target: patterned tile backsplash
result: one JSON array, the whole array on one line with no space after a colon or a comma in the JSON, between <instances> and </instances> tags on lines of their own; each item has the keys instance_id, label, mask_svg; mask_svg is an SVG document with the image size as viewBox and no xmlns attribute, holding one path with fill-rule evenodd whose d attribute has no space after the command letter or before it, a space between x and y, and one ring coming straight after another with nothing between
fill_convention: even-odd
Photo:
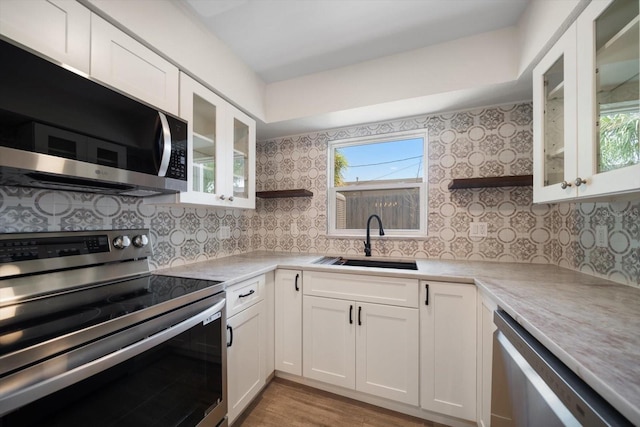
<instances>
[{"instance_id":1,"label":"patterned tile backsplash","mask_svg":"<svg viewBox=\"0 0 640 427\"><path fill-rule=\"evenodd\" d=\"M447 190L451 178L530 174L532 170L532 110L530 102L453 113L424 116L257 142L257 190L305 188L314 192L313 198L258 199L255 211L200 207L164 206L145 203L142 199L0 186L0 232L47 231L149 227L155 252L151 264L156 269L257 250L308 252L356 255L362 254L362 238L327 238L327 142L336 139L426 128L429 132L428 205L428 238L374 238L373 256L461 259L555 264L640 287L640 196L631 201L611 203L566 203L550 205L532 205L532 188L523 187ZM488 237L469 237L469 222L487 222ZM606 226L608 246L598 247L595 236L597 226ZM230 226L232 238L223 240L217 237L220 226Z\"/></svg>"},{"instance_id":2,"label":"patterned tile backsplash","mask_svg":"<svg viewBox=\"0 0 640 427\"><path fill-rule=\"evenodd\" d=\"M532 104L524 103L451 113L425 116L314 133L260 142L257 151L257 189L262 190L305 188L314 192L313 198L259 200L251 221L261 224L261 228L251 229L253 249L304 252L328 252L334 254L363 255L363 238L327 238L327 143L331 140L426 128L429 134L428 203L428 238L376 238L373 243L373 255L384 256L457 259L556 264L640 287L640 197L629 203L568 203L548 205L532 205L532 187L519 187L447 190L450 179L461 178L532 174ZM488 237L469 237L469 224L474 221L488 223ZM594 245L597 225L606 225L609 244L603 248Z\"/></svg>"},{"instance_id":3,"label":"patterned tile backsplash","mask_svg":"<svg viewBox=\"0 0 640 427\"><path fill-rule=\"evenodd\" d=\"M36 231L85 230L141 228L149 228L154 251L151 263L153 268L174 266L246 252L251 249L246 235L247 227L244 212L219 209L173 206L163 206L147 204L141 198L107 196L83 193L9 187L0 187L0 233ZM220 225L230 227L232 231L230 239L221 240L217 238Z\"/></svg>"}]
</instances>

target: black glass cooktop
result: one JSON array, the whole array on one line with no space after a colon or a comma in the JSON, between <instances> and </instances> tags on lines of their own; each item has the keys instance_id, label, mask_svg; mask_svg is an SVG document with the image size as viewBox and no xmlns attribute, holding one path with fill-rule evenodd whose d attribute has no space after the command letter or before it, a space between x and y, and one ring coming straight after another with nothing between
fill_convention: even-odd
<instances>
[{"instance_id":1,"label":"black glass cooktop","mask_svg":"<svg viewBox=\"0 0 640 427\"><path fill-rule=\"evenodd\" d=\"M154 275L147 275L136 278L113 282L79 290L60 294L0 308L0 357L18 350L32 346L50 339L106 322L132 313L144 310L197 291L217 285L221 282Z\"/></svg>"}]
</instances>

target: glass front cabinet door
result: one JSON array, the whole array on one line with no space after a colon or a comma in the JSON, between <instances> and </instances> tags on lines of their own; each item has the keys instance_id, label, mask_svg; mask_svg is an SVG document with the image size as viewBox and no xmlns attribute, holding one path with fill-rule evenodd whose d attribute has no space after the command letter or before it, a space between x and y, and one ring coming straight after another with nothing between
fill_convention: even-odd
<instances>
[{"instance_id":1,"label":"glass front cabinet door","mask_svg":"<svg viewBox=\"0 0 640 427\"><path fill-rule=\"evenodd\" d=\"M546 202L570 199L596 199L640 191L640 144L638 138L640 111L639 71L640 35L638 20L639 0L602 0L591 2L575 22L536 67L533 72L534 108L534 202Z\"/></svg>"},{"instance_id":2,"label":"glass front cabinet door","mask_svg":"<svg viewBox=\"0 0 640 427\"><path fill-rule=\"evenodd\" d=\"M229 153L231 157L228 161L231 184L228 191L233 206L247 208L255 208L255 202L255 122L248 116L236 108L229 106L227 118L227 125L232 133L232 149Z\"/></svg>"},{"instance_id":3,"label":"glass front cabinet door","mask_svg":"<svg viewBox=\"0 0 640 427\"><path fill-rule=\"evenodd\" d=\"M578 18L578 46L577 50L579 95L578 110L578 139L579 149L578 176L588 182L579 189L578 195L586 197L640 191L640 145L638 133L640 115L639 66L640 41L638 0L601 0L592 2Z\"/></svg>"},{"instance_id":4,"label":"glass front cabinet door","mask_svg":"<svg viewBox=\"0 0 640 427\"><path fill-rule=\"evenodd\" d=\"M573 24L540 62L533 71L533 98L534 110L533 114L534 138L534 202L558 200L572 196L573 190L570 183L577 171L576 122L576 28Z\"/></svg>"},{"instance_id":5,"label":"glass front cabinet door","mask_svg":"<svg viewBox=\"0 0 640 427\"><path fill-rule=\"evenodd\" d=\"M180 78L180 116L188 122L188 152L187 167L188 191L175 195L161 196L150 199L152 203L173 203L247 208L251 209L255 208L255 121L204 86L182 72Z\"/></svg>"},{"instance_id":6,"label":"glass front cabinet door","mask_svg":"<svg viewBox=\"0 0 640 427\"><path fill-rule=\"evenodd\" d=\"M225 153L223 137L224 133L223 124L223 117L226 102L211 91L185 74L181 73L180 80L180 114L188 123L188 153L187 166L188 192L180 194L180 203L205 204L215 204L219 202L224 190L225 165L224 160Z\"/></svg>"}]
</instances>

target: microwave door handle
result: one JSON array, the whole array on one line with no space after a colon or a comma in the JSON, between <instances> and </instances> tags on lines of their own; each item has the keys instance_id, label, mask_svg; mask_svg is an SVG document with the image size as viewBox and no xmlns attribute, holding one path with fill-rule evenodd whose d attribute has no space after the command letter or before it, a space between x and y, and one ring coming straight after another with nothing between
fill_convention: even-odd
<instances>
[{"instance_id":1,"label":"microwave door handle","mask_svg":"<svg viewBox=\"0 0 640 427\"><path fill-rule=\"evenodd\" d=\"M161 135L161 140L163 140L162 149L162 153L158 176L163 177L165 176L169 166L171 154L171 133L167 119L164 113L158 112L162 128Z\"/></svg>"}]
</instances>

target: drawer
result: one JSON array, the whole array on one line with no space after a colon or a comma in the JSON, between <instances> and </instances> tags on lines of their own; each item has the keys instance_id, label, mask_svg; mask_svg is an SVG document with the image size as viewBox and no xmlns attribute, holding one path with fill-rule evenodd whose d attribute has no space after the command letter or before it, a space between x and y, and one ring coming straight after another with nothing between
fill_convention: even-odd
<instances>
[{"instance_id":1,"label":"drawer","mask_svg":"<svg viewBox=\"0 0 640 427\"><path fill-rule=\"evenodd\" d=\"M305 271L303 293L309 295L348 300L418 308L419 284L417 279L413 279L382 276L311 271Z\"/></svg>"},{"instance_id":2,"label":"drawer","mask_svg":"<svg viewBox=\"0 0 640 427\"><path fill-rule=\"evenodd\" d=\"M227 316L228 318L255 304L264 299L265 278L264 274L248 280L234 284L226 288L227 302Z\"/></svg>"}]
</instances>

